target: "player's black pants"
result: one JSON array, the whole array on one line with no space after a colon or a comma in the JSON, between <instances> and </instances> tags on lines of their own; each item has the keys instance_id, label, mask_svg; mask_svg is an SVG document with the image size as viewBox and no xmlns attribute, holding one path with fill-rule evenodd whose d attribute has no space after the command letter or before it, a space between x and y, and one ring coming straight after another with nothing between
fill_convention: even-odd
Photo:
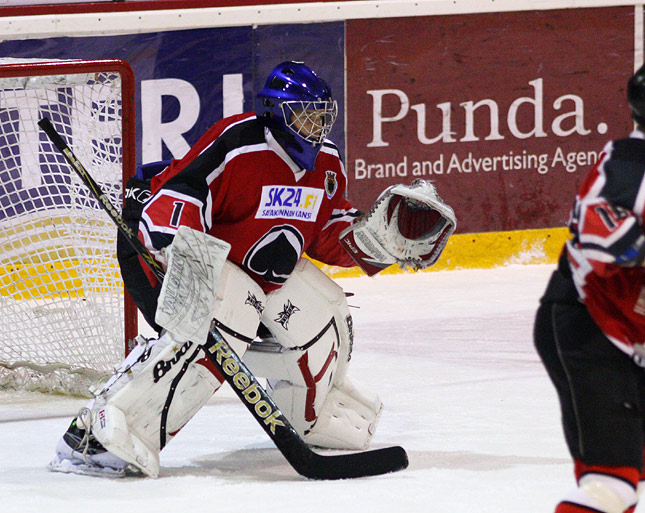
<instances>
[{"instance_id":1,"label":"player's black pants","mask_svg":"<svg viewBox=\"0 0 645 513\"><path fill-rule=\"evenodd\" d=\"M124 284L135 304L146 320L158 333L162 329L154 321L161 285L152 286L145 273L141 262L136 251L132 248L123 235L119 232L117 238L117 256ZM138 233L138 227L143 207L143 202L149 196L150 182L133 177L128 182L126 188L126 198L122 213L123 218L134 233Z\"/></svg>"},{"instance_id":2,"label":"player's black pants","mask_svg":"<svg viewBox=\"0 0 645 513\"><path fill-rule=\"evenodd\" d=\"M637 365L606 338L591 318L585 306L575 299L576 295L571 293L572 282L567 283L570 279L556 271L543 298L535 319L534 332L535 346L557 391L561 408L563 428L569 451L574 458L588 465L625 466L635 467L642 471L643 455L645 407L645 370Z\"/></svg>"}]
</instances>

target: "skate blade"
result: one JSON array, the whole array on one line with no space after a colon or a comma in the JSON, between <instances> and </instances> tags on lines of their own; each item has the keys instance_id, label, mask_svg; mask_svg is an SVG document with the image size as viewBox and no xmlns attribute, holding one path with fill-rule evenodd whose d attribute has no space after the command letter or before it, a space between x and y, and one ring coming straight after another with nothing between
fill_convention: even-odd
<instances>
[{"instance_id":1,"label":"skate blade","mask_svg":"<svg viewBox=\"0 0 645 513\"><path fill-rule=\"evenodd\" d=\"M118 478L122 478L126 476L126 469L116 469L108 467L102 467L95 465L86 463L77 459L73 461L68 459L59 460L56 458L45 467L50 471L54 472L69 473L97 477Z\"/></svg>"}]
</instances>

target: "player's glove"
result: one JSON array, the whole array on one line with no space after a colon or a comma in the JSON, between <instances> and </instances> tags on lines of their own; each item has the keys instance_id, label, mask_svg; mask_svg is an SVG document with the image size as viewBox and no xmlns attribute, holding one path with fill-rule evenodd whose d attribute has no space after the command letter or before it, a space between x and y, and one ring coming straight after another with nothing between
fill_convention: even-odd
<instances>
[{"instance_id":1,"label":"player's glove","mask_svg":"<svg viewBox=\"0 0 645 513\"><path fill-rule=\"evenodd\" d=\"M410 186L401 184L388 187L383 191L367 214L340 234L340 243L352 257L358 266L370 276L397 262L402 268L409 268L416 270L427 268L436 262L456 227L456 219L452 208L444 203L437 194L434 186L427 180L415 179Z\"/></svg>"}]
</instances>

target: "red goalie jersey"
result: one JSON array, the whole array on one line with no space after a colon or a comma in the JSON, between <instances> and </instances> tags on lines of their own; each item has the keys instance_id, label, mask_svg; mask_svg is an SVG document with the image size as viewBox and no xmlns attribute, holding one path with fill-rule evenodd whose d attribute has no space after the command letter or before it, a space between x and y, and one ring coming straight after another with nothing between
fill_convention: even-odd
<instances>
[{"instance_id":1,"label":"red goalie jersey","mask_svg":"<svg viewBox=\"0 0 645 513\"><path fill-rule=\"evenodd\" d=\"M146 203L141 217L139 237L158 259L162 248L170 244L178 227L183 224L231 243L232 247L228 259L240 266L267 292L280 287L289 276L303 253L328 264L349 267L356 264L338 243L339 233L353 222L360 213L345 200L347 177L337 149L331 142L325 141L318 155L314 171L301 170L290 158L254 114L242 114L221 120L208 130L185 157L172 163L166 170L152 180L150 198Z\"/></svg>"},{"instance_id":2,"label":"red goalie jersey","mask_svg":"<svg viewBox=\"0 0 645 513\"><path fill-rule=\"evenodd\" d=\"M641 132L634 132L630 138L611 142L606 145L599 161L586 179L576 199L570 222L570 228L573 238L566 244L566 252L577 291L595 322L612 342L629 355L645 356L645 270L642 266L645 253L645 237L643 231L643 219L645 203L645 141Z\"/></svg>"}]
</instances>

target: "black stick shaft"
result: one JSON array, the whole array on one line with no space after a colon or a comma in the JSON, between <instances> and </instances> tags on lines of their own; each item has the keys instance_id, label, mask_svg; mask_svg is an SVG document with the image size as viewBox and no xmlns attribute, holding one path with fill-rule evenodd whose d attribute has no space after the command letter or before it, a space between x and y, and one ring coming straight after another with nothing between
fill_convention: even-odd
<instances>
[{"instance_id":1,"label":"black stick shaft","mask_svg":"<svg viewBox=\"0 0 645 513\"><path fill-rule=\"evenodd\" d=\"M404 469L408 464L407 455L402 447L391 447L359 453L333 456L322 456L311 451L265 390L216 328L212 326L206 343L202 346L206 355L267 434L294 469L303 476L314 479L342 479L377 475ZM165 275L164 270L137 236L127 225L119 212L65 142L47 118L43 118L38 123L54 145L63 155L109 216L133 248L143 259L158 279L162 282Z\"/></svg>"},{"instance_id":2,"label":"black stick shaft","mask_svg":"<svg viewBox=\"0 0 645 513\"><path fill-rule=\"evenodd\" d=\"M57 149L61 152L86 186L87 186L132 247L145 261L148 266L158 279L162 282L165 275L164 270L123 219L120 213L111 202L108 196L104 194L100 187L95 181L83 165L76 157L66 143L53 126L48 118L42 118L38 123Z\"/></svg>"}]
</instances>

